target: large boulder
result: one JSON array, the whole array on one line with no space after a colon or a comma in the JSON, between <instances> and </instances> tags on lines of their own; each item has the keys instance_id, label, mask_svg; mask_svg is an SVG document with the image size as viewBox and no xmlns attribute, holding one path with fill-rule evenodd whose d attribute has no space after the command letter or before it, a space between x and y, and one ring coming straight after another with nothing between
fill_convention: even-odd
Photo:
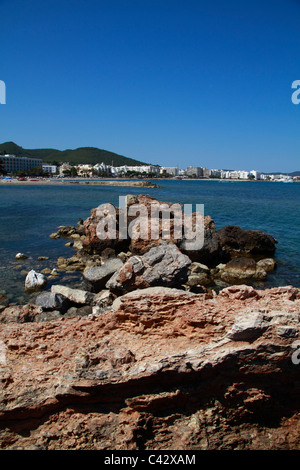
<instances>
[{"instance_id":1,"label":"large boulder","mask_svg":"<svg viewBox=\"0 0 300 470\"><path fill-rule=\"evenodd\" d=\"M128 292L137 289L145 288L159 285L168 287L179 286L188 280L188 268L191 263L190 258L182 253L175 244L166 244L151 248L148 252L141 256L132 256L122 267L118 272L116 272L106 284L106 287L114 292Z\"/></svg>"},{"instance_id":2,"label":"large boulder","mask_svg":"<svg viewBox=\"0 0 300 470\"><path fill-rule=\"evenodd\" d=\"M217 235L220 247L225 258L229 259L235 256L255 256L260 257L273 256L276 249L276 239L262 231L258 230L245 230L238 226L231 225L224 227L217 231Z\"/></svg>"},{"instance_id":3,"label":"large boulder","mask_svg":"<svg viewBox=\"0 0 300 470\"><path fill-rule=\"evenodd\" d=\"M181 251L189 256L192 261L204 263L210 265L210 266L215 264L219 261L220 255L220 248L217 233L213 219L209 216L204 216L196 212L194 212L190 217L185 218L185 224L196 233L196 241L187 239L183 236L182 240L179 241L178 245ZM201 231L203 231L203 238L201 235Z\"/></svg>"}]
</instances>

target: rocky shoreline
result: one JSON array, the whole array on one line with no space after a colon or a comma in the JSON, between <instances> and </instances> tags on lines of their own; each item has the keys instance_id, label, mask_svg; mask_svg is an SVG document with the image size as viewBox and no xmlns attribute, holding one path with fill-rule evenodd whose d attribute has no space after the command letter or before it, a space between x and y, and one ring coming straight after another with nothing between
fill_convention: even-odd
<instances>
[{"instance_id":1,"label":"rocky shoreline","mask_svg":"<svg viewBox=\"0 0 300 470\"><path fill-rule=\"evenodd\" d=\"M32 271L27 274L24 288L36 294L30 304L5 307L0 313L0 423L0 449L121 449L125 450L170 449L188 450L243 449L300 449L300 432L298 339L299 335L300 290L291 286L269 289L262 288L268 272L276 268L276 239L262 232L230 226L217 230L210 216L204 218L204 246L199 250L187 250L186 240L176 238L172 229L170 239L118 238L102 240L97 236L98 212L92 208L90 217L73 227L60 227L49 238L64 238L75 253L69 258L58 258L56 271L78 271L82 272L83 288L79 289L54 283L48 290L46 275ZM127 205L142 204L146 207L161 202L148 195L127 195ZM121 212L115 207L119 227ZM253 282L261 283L262 289L252 287Z\"/></svg>"}]
</instances>

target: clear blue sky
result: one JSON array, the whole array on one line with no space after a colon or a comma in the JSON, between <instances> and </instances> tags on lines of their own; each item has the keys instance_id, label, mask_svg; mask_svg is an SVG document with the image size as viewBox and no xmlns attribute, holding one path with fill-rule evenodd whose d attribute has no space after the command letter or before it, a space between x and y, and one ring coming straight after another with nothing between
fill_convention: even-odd
<instances>
[{"instance_id":1,"label":"clear blue sky","mask_svg":"<svg viewBox=\"0 0 300 470\"><path fill-rule=\"evenodd\" d=\"M5 81L7 89L6 105L0 105L0 142L11 140L25 148L51 147L60 149L95 146L143 161L182 168L191 165L220 168L286 172L300 170L300 107L291 102L292 81L300 79L300 0L254 0L245 3L240 0L45 0L0 0L0 80Z\"/></svg>"}]
</instances>

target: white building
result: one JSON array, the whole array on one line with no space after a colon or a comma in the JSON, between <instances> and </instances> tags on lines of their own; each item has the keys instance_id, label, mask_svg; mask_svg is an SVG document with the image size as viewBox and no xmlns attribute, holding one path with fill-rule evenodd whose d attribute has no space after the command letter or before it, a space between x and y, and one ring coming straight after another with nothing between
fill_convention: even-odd
<instances>
[{"instance_id":1,"label":"white building","mask_svg":"<svg viewBox=\"0 0 300 470\"><path fill-rule=\"evenodd\" d=\"M4 172L11 173L16 173L19 171L28 171L37 168L42 168L42 159L31 158L27 157L18 157L14 155L10 154L1 155L0 158L2 161L2 167Z\"/></svg>"},{"instance_id":2,"label":"white building","mask_svg":"<svg viewBox=\"0 0 300 470\"><path fill-rule=\"evenodd\" d=\"M102 162L103 163L98 163L93 166L94 170L96 170L98 172L104 172L109 171L111 167Z\"/></svg>"},{"instance_id":3,"label":"white building","mask_svg":"<svg viewBox=\"0 0 300 470\"><path fill-rule=\"evenodd\" d=\"M78 176L87 177L89 177L93 175L93 166L90 164L80 164L75 166L77 173Z\"/></svg>"},{"instance_id":4,"label":"white building","mask_svg":"<svg viewBox=\"0 0 300 470\"><path fill-rule=\"evenodd\" d=\"M221 171L223 170L217 169L213 169L209 170L209 177L214 178L221 178Z\"/></svg>"},{"instance_id":5,"label":"white building","mask_svg":"<svg viewBox=\"0 0 300 470\"><path fill-rule=\"evenodd\" d=\"M53 165L45 163L46 164L42 164L42 168L43 172L52 174L56 174L57 170L57 166L55 165Z\"/></svg>"},{"instance_id":6,"label":"white building","mask_svg":"<svg viewBox=\"0 0 300 470\"><path fill-rule=\"evenodd\" d=\"M259 180L261 177L261 172L255 170L251 170L253 171L250 171L250 175L254 176L254 178L255 180Z\"/></svg>"},{"instance_id":7,"label":"white building","mask_svg":"<svg viewBox=\"0 0 300 470\"><path fill-rule=\"evenodd\" d=\"M174 176L178 176L179 172L178 167L160 167L160 173L161 175L165 174Z\"/></svg>"},{"instance_id":8,"label":"white building","mask_svg":"<svg viewBox=\"0 0 300 470\"><path fill-rule=\"evenodd\" d=\"M147 173L145 174L153 173L158 174L159 172L159 167L151 165L142 165L132 166L125 165L117 167L112 167L111 172L117 174L125 174L128 172Z\"/></svg>"},{"instance_id":9,"label":"white building","mask_svg":"<svg viewBox=\"0 0 300 470\"><path fill-rule=\"evenodd\" d=\"M192 177L199 177L203 176L203 169L202 167L188 166L186 170L186 175Z\"/></svg>"},{"instance_id":10,"label":"white building","mask_svg":"<svg viewBox=\"0 0 300 470\"><path fill-rule=\"evenodd\" d=\"M242 179L246 180L249 179L249 172L247 171L239 171L239 178Z\"/></svg>"}]
</instances>

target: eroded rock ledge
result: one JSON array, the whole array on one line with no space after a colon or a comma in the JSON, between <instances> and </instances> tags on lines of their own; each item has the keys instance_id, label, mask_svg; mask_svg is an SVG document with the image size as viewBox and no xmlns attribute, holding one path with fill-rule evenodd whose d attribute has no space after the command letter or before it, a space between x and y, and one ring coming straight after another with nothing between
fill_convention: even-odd
<instances>
[{"instance_id":1,"label":"eroded rock ledge","mask_svg":"<svg viewBox=\"0 0 300 470\"><path fill-rule=\"evenodd\" d=\"M299 336L300 291L292 287L257 290L250 286L240 285L225 288L217 296L209 293L197 294L172 288L152 287L130 292L115 299L111 305L100 311L97 307L97 294L88 293L82 302L88 302L92 310L85 317L61 315L56 319L45 321L35 321L35 316L41 313L41 306L22 306L22 315L16 315L16 307L11 307L10 318L8 310L0 331L0 372L1 376L0 413L0 448L49 449L300 449L300 380L297 348Z\"/></svg>"}]
</instances>

